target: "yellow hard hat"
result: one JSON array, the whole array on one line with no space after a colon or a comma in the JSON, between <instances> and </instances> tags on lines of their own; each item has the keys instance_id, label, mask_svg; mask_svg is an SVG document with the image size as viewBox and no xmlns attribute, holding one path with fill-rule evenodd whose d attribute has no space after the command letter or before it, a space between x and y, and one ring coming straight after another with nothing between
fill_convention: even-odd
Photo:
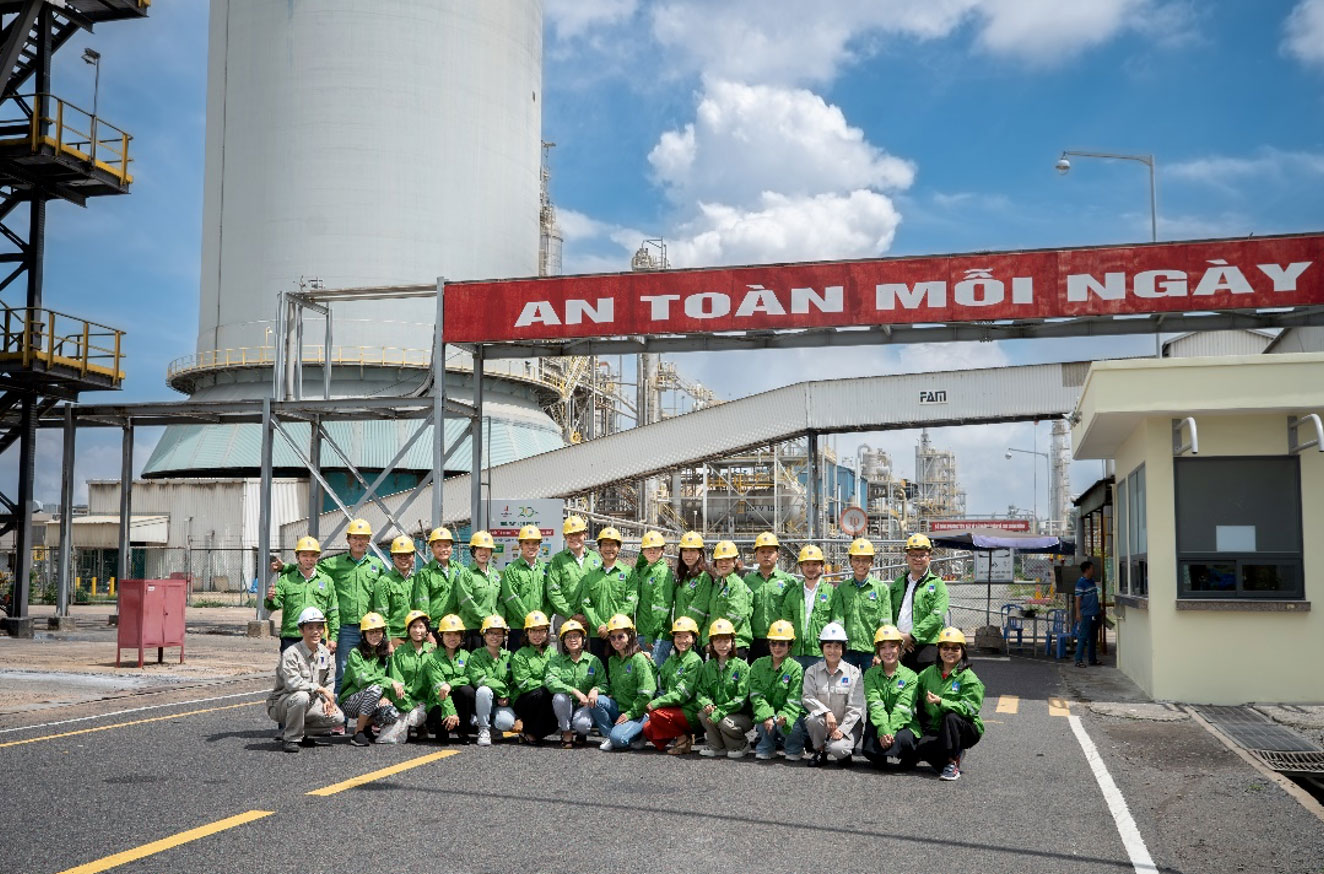
<instances>
[{"instance_id":1,"label":"yellow hard hat","mask_svg":"<svg viewBox=\"0 0 1324 874\"><path fill-rule=\"evenodd\" d=\"M430 622L430 617L425 611L419 610L413 610L408 613L405 618L404 626L407 630L413 622L421 618L426 623Z\"/></svg>"},{"instance_id":2,"label":"yellow hard hat","mask_svg":"<svg viewBox=\"0 0 1324 874\"><path fill-rule=\"evenodd\" d=\"M306 551L320 553L321 549L320 544L316 538L309 536L305 536L298 539L295 548L296 553Z\"/></svg>"},{"instance_id":3,"label":"yellow hard hat","mask_svg":"<svg viewBox=\"0 0 1324 874\"><path fill-rule=\"evenodd\" d=\"M529 524L520 528L517 539L521 541L526 540L534 540L539 541L543 540L540 528L537 525Z\"/></svg>"},{"instance_id":4,"label":"yellow hard hat","mask_svg":"<svg viewBox=\"0 0 1324 874\"><path fill-rule=\"evenodd\" d=\"M680 539L679 544L679 548L704 549L704 542L701 536L695 531L688 531Z\"/></svg>"},{"instance_id":5,"label":"yellow hard hat","mask_svg":"<svg viewBox=\"0 0 1324 874\"><path fill-rule=\"evenodd\" d=\"M596 538L598 542L605 540L613 540L619 543L623 543L623 538L620 532L614 527L608 526L600 531Z\"/></svg>"},{"instance_id":6,"label":"yellow hard hat","mask_svg":"<svg viewBox=\"0 0 1324 874\"><path fill-rule=\"evenodd\" d=\"M858 556L873 557L875 554L874 544L866 538L856 538L850 545L848 551L849 556L853 557Z\"/></svg>"},{"instance_id":7,"label":"yellow hard hat","mask_svg":"<svg viewBox=\"0 0 1324 874\"><path fill-rule=\"evenodd\" d=\"M578 632L581 634L585 634L584 626L579 621L572 619L564 621L559 632L560 637L564 637L567 633L574 632Z\"/></svg>"},{"instance_id":8,"label":"yellow hard hat","mask_svg":"<svg viewBox=\"0 0 1324 874\"><path fill-rule=\"evenodd\" d=\"M876 645L885 641L891 641L904 642L904 636L895 625L886 624L879 627L874 636L874 644Z\"/></svg>"},{"instance_id":9,"label":"yellow hard hat","mask_svg":"<svg viewBox=\"0 0 1324 874\"><path fill-rule=\"evenodd\" d=\"M551 621L545 613L539 610L535 610L528 613L525 619L524 626L525 630L538 627L550 627Z\"/></svg>"},{"instance_id":10,"label":"yellow hard hat","mask_svg":"<svg viewBox=\"0 0 1324 874\"><path fill-rule=\"evenodd\" d=\"M643 536L641 540L641 548L660 548L665 547L665 540L662 534L657 531L648 531Z\"/></svg>"},{"instance_id":11,"label":"yellow hard hat","mask_svg":"<svg viewBox=\"0 0 1324 874\"><path fill-rule=\"evenodd\" d=\"M571 515L564 520L563 527L563 534L568 535L587 531L588 527L586 521L581 517L577 515Z\"/></svg>"},{"instance_id":12,"label":"yellow hard hat","mask_svg":"<svg viewBox=\"0 0 1324 874\"><path fill-rule=\"evenodd\" d=\"M373 532L369 522L365 519L361 518L356 518L349 523L347 530L347 535L366 535L371 536Z\"/></svg>"},{"instance_id":13,"label":"yellow hard hat","mask_svg":"<svg viewBox=\"0 0 1324 874\"><path fill-rule=\"evenodd\" d=\"M486 531L476 531L471 537L469 543L470 548L480 548L495 549L495 544L491 534Z\"/></svg>"},{"instance_id":14,"label":"yellow hard hat","mask_svg":"<svg viewBox=\"0 0 1324 874\"><path fill-rule=\"evenodd\" d=\"M761 533L757 536L754 542L754 548L757 549L765 547L779 547L780 545L775 533L770 531Z\"/></svg>"},{"instance_id":15,"label":"yellow hard hat","mask_svg":"<svg viewBox=\"0 0 1324 874\"><path fill-rule=\"evenodd\" d=\"M447 614L440 619L438 623L438 630L441 632L462 632L466 631L463 621L460 616L453 614Z\"/></svg>"},{"instance_id":16,"label":"yellow hard hat","mask_svg":"<svg viewBox=\"0 0 1324 874\"><path fill-rule=\"evenodd\" d=\"M724 635L734 636L736 632L734 625L728 619L722 618L718 618L710 625L709 632L709 638Z\"/></svg>"},{"instance_id":17,"label":"yellow hard hat","mask_svg":"<svg viewBox=\"0 0 1324 874\"><path fill-rule=\"evenodd\" d=\"M484 634L491 629L495 628L508 631L509 627L504 618L499 615L494 614L486 617L482 622L480 631Z\"/></svg>"},{"instance_id":18,"label":"yellow hard hat","mask_svg":"<svg viewBox=\"0 0 1324 874\"><path fill-rule=\"evenodd\" d=\"M812 562L824 562L824 555L822 550L819 546L812 544L807 544L800 549L797 561L799 563Z\"/></svg>"},{"instance_id":19,"label":"yellow hard hat","mask_svg":"<svg viewBox=\"0 0 1324 874\"><path fill-rule=\"evenodd\" d=\"M713 560L738 558L739 551L734 542L728 540L724 540L717 543L713 552Z\"/></svg>"},{"instance_id":20,"label":"yellow hard hat","mask_svg":"<svg viewBox=\"0 0 1324 874\"><path fill-rule=\"evenodd\" d=\"M408 535L399 535L392 540L390 550L391 554L413 554L415 551L415 544L413 538Z\"/></svg>"},{"instance_id":21,"label":"yellow hard hat","mask_svg":"<svg viewBox=\"0 0 1324 874\"><path fill-rule=\"evenodd\" d=\"M689 616L679 616L673 623L671 629L671 633L689 632L697 637L699 633L699 629L695 620Z\"/></svg>"},{"instance_id":22,"label":"yellow hard hat","mask_svg":"<svg viewBox=\"0 0 1324 874\"><path fill-rule=\"evenodd\" d=\"M635 626L633 620L627 615L618 613L612 616L606 624L608 631L629 630L634 630Z\"/></svg>"},{"instance_id":23,"label":"yellow hard hat","mask_svg":"<svg viewBox=\"0 0 1324 874\"><path fill-rule=\"evenodd\" d=\"M792 641L796 638L794 626L791 622L779 619L770 624L767 640Z\"/></svg>"},{"instance_id":24,"label":"yellow hard hat","mask_svg":"<svg viewBox=\"0 0 1324 874\"><path fill-rule=\"evenodd\" d=\"M429 535L427 541L430 544L436 541L454 541L454 537L451 531L447 528L443 526L434 529Z\"/></svg>"},{"instance_id":25,"label":"yellow hard hat","mask_svg":"<svg viewBox=\"0 0 1324 874\"><path fill-rule=\"evenodd\" d=\"M937 643L955 643L965 646L967 642L964 633L957 627L950 626L941 630L937 639Z\"/></svg>"},{"instance_id":26,"label":"yellow hard hat","mask_svg":"<svg viewBox=\"0 0 1324 874\"><path fill-rule=\"evenodd\" d=\"M914 533L906 540L905 550L932 550L932 543L928 537L921 533Z\"/></svg>"},{"instance_id":27,"label":"yellow hard hat","mask_svg":"<svg viewBox=\"0 0 1324 874\"><path fill-rule=\"evenodd\" d=\"M387 624L384 618L381 614L374 612L369 612L362 616L359 627L361 632L376 629L385 629Z\"/></svg>"}]
</instances>

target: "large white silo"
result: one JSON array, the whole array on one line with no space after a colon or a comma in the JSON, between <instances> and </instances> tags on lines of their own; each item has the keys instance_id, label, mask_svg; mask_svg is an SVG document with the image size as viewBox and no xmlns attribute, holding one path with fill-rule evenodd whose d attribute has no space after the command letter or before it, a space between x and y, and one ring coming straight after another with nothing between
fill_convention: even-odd
<instances>
[{"instance_id":1,"label":"large white silo","mask_svg":"<svg viewBox=\"0 0 1324 874\"><path fill-rule=\"evenodd\" d=\"M538 269L541 133L542 1L538 0L211 0L198 355L172 365L170 383L198 399L256 397L270 392L271 366L259 363L274 341L277 292L314 277L330 288L430 282L438 276L456 279L536 275ZM415 367L341 367L333 389L337 394L390 393L391 387L421 381L432 343L435 304L417 300L335 304L333 357L346 362L405 359ZM163 440L147 466L148 475L250 466L247 451L217 459L224 430L192 426ZM495 376L490 400L535 408L536 386ZM561 443L551 418L513 417L512 428L537 431L531 444L540 449ZM309 324L305 355L320 358L321 327ZM463 379L453 379L457 398L467 394ZM191 434L187 452L179 448L181 433ZM320 385L320 369L308 379Z\"/></svg>"}]
</instances>

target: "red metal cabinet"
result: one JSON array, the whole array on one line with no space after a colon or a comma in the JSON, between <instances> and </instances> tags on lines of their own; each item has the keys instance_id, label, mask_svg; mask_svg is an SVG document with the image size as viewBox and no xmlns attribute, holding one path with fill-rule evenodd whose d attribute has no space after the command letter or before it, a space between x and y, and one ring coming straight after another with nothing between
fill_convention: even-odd
<instances>
[{"instance_id":1,"label":"red metal cabinet","mask_svg":"<svg viewBox=\"0 0 1324 874\"><path fill-rule=\"evenodd\" d=\"M143 666L145 648L158 647L158 663L163 662L164 648L178 646L180 650L180 663L184 663L186 580L167 579L161 580L127 579L120 581L119 589L117 655L116 664L120 665L120 652L125 648L138 649L138 668Z\"/></svg>"}]
</instances>

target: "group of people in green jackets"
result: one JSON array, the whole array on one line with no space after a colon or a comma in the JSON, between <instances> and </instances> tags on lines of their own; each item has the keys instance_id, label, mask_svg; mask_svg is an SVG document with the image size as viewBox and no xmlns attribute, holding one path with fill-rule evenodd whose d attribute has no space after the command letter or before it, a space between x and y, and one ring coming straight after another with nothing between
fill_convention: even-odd
<instances>
[{"instance_id":1,"label":"group of people in green jackets","mask_svg":"<svg viewBox=\"0 0 1324 874\"><path fill-rule=\"evenodd\" d=\"M295 566L273 564L283 575L268 592L267 607L283 610L280 693L287 648L299 643L305 663L318 657L298 619L311 607L322 616L328 641L321 649L334 657L334 692L356 744L368 744L374 728L392 724L414 709L427 715L420 734L486 746L507 731L534 745L558 734L563 747L579 746L595 728L604 751L652 746L677 756L692 752L701 733L700 755L773 759L848 763L857 752L878 766L908 768L926 760L947 780L959 779L962 754L982 737L982 683L971 669L963 633L945 623L948 601L945 583L928 569L932 545L922 533L906 541L907 572L888 582L873 576L874 546L864 537L849 545L851 576L837 583L825 579L822 549L809 544L798 552L799 578L777 568L780 545L772 531L758 535L752 571L738 573L739 550L730 540L714 544L709 561L701 535L690 531L680 538L675 568L664 559L664 535L647 531L633 566L619 561L624 537L612 526L598 532L598 551L586 550L587 524L573 515L563 525L567 548L545 563L538 558L543 533L534 525L520 529L519 554L499 575L493 568L491 533L479 530L470 540L471 564L453 561L454 539L444 526L428 535L433 560L415 571L413 538L395 538L390 571L366 552L370 529L356 558L354 540L368 523L351 522L350 553L323 561L312 537L299 541ZM299 749L286 720L285 749ZM286 712L268 705L275 719ZM302 680L307 666L293 665Z\"/></svg>"}]
</instances>

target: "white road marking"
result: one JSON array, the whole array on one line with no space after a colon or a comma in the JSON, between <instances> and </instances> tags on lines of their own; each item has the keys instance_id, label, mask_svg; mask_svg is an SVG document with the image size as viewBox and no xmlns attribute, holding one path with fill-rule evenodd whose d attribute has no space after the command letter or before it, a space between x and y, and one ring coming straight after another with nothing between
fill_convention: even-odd
<instances>
[{"instance_id":1,"label":"white road marking","mask_svg":"<svg viewBox=\"0 0 1324 874\"><path fill-rule=\"evenodd\" d=\"M1079 716L1069 715L1068 720L1073 732L1081 747L1104 797L1135 872L1139 874L1157 874L1158 870L1147 848L1122 794L1107 769L1094 743L1084 729Z\"/></svg>"},{"instance_id":2,"label":"white road marking","mask_svg":"<svg viewBox=\"0 0 1324 874\"><path fill-rule=\"evenodd\" d=\"M182 706L243 697L261 696L266 694L261 692L252 691L246 692L152 705L122 710L114 711L107 713L31 725L0 729L0 734L59 726L92 720L119 716L128 714L169 707Z\"/></svg>"}]
</instances>

